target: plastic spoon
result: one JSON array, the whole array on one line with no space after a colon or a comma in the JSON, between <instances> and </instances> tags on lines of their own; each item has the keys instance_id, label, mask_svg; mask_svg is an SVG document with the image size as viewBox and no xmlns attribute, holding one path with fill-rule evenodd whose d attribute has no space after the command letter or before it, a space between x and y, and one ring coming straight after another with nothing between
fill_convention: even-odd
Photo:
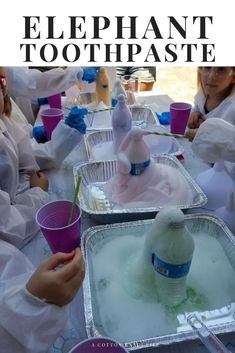
<instances>
[{"instance_id":1,"label":"plastic spoon","mask_svg":"<svg viewBox=\"0 0 235 353\"><path fill-rule=\"evenodd\" d=\"M99 109L95 110L97 109L93 110L89 110L87 114L89 115L92 114L106 111L110 111L114 109L113 107L109 107L107 108Z\"/></svg>"},{"instance_id":2,"label":"plastic spoon","mask_svg":"<svg viewBox=\"0 0 235 353\"><path fill-rule=\"evenodd\" d=\"M201 341L205 346L211 353L232 353L226 347L208 328L195 314L192 314L187 317L187 321L188 323L197 334Z\"/></svg>"}]
</instances>

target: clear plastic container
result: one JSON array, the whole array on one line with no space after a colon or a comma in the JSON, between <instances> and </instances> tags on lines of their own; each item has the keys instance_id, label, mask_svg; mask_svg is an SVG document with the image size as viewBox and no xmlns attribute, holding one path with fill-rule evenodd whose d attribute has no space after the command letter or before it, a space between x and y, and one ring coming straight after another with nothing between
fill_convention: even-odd
<instances>
[{"instance_id":1,"label":"clear plastic container","mask_svg":"<svg viewBox=\"0 0 235 353\"><path fill-rule=\"evenodd\" d=\"M139 78L135 75L124 75L120 77L121 83L126 92L128 92L129 91L134 93L137 94L139 90Z\"/></svg>"},{"instance_id":2,"label":"clear plastic container","mask_svg":"<svg viewBox=\"0 0 235 353\"><path fill-rule=\"evenodd\" d=\"M155 270L157 289L160 301L166 305L173 306L182 302L186 297L186 278L189 271L194 250L194 241L192 236L185 225L184 215L182 211L173 207L166 207L158 213L152 227L150 234L151 240L148 241L152 244L152 263Z\"/></svg>"},{"instance_id":3,"label":"clear plastic container","mask_svg":"<svg viewBox=\"0 0 235 353\"><path fill-rule=\"evenodd\" d=\"M135 71L135 76L137 76L139 80L140 83L139 88L140 91L150 91L154 88L153 87L155 81L154 78L150 72L146 69L143 69L136 72Z\"/></svg>"}]
</instances>

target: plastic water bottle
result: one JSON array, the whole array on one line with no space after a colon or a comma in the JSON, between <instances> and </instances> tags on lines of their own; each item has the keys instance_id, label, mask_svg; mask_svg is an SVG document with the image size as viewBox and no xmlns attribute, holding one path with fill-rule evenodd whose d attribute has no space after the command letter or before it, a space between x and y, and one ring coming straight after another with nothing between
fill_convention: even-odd
<instances>
[{"instance_id":1,"label":"plastic water bottle","mask_svg":"<svg viewBox=\"0 0 235 353\"><path fill-rule=\"evenodd\" d=\"M130 130L132 126L132 116L129 108L127 105L125 97L122 93L118 97L118 101L112 113L112 125L113 135L114 151L116 154L122 141L127 134Z\"/></svg>"},{"instance_id":2,"label":"plastic water bottle","mask_svg":"<svg viewBox=\"0 0 235 353\"><path fill-rule=\"evenodd\" d=\"M111 94L111 103L112 107L115 107L117 103L118 100L117 99L120 94L123 94L126 98L126 94L125 90L122 85L120 79L116 79L116 81L114 83Z\"/></svg>"},{"instance_id":3,"label":"plastic water bottle","mask_svg":"<svg viewBox=\"0 0 235 353\"><path fill-rule=\"evenodd\" d=\"M194 249L194 241L192 236L186 226L183 212L180 210L173 207L166 207L158 213L151 229L149 242L152 244L152 263L155 270L155 275L158 293L160 301L165 304L170 306L174 306L182 302L186 297L186 278L189 271Z\"/></svg>"}]
</instances>

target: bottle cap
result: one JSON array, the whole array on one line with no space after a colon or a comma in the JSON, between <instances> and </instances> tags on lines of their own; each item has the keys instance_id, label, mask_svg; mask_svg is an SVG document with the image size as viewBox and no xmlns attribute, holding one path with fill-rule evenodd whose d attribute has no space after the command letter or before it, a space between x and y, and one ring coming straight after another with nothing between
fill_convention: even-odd
<instances>
[{"instance_id":1,"label":"bottle cap","mask_svg":"<svg viewBox=\"0 0 235 353\"><path fill-rule=\"evenodd\" d=\"M156 218L157 218L157 220L161 222L161 224L170 228L181 228L184 226L184 222L185 218L184 214L181 210L176 208L172 206L170 206L163 208L158 214Z\"/></svg>"}]
</instances>

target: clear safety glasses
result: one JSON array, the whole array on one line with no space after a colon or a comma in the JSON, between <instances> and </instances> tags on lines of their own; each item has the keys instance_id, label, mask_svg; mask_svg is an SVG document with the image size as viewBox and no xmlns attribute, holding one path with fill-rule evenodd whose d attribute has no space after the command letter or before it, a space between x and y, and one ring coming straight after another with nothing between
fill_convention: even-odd
<instances>
[{"instance_id":1,"label":"clear safety glasses","mask_svg":"<svg viewBox=\"0 0 235 353\"><path fill-rule=\"evenodd\" d=\"M7 93L7 89L6 78L4 76L0 76L0 88L2 92L3 96L4 97L5 97Z\"/></svg>"},{"instance_id":2,"label":"clear safety glasses","mask_svg":"<svg viewBox=\"0 0 235 353\"><path fill-rule=\"evenodd\" d=\"M218 77L220 78L224 78L230 76L234 74L234 70L230 67L202 67L198 69L201 75L205 76L205 77L210 75L213 74Z\"/></svg>"}]
</instances>

